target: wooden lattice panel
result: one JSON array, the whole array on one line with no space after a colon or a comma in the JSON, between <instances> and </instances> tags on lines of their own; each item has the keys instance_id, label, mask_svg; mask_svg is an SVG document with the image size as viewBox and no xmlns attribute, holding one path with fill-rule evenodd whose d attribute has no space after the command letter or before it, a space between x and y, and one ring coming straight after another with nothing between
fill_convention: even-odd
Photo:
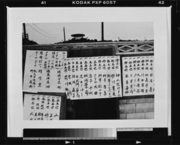
<instances>
[{"instance_id":1,"label":"wooden lattice panel","mask_svg":"<svg viewBox=\"0 0 180 145\"><path fill-rule=\"evenodd\" d=\"M153 51L154 49L153 45L145 44L141 44L143 45L138 45L137 49L138 47L138 51L139 50L147 52L148 51Z\"/></svg>"},{"instance_id":2,"label":"wooden lattice panel","mask_svg":"<svg viewBox=\"0 0 180 145\"><path fill-rule=\"evenodd\" d=\"M134 51L134 45L118 45L118 48L117 48L119 52L130 52Z\"/></svg>"}]
</instances>

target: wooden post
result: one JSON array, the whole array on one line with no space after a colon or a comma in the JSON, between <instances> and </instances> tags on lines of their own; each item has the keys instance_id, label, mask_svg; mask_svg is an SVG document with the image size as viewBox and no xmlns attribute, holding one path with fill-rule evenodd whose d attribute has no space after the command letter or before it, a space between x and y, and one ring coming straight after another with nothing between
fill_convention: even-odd
<instances>
[{"instance_id":1,"label":"wooden post","mask_svg":"<svg viewBox=\"0 0 180 145\"><path fill-rule=\"evenodd\" d=\"M24 36L25 41L26 39L26 30L25 23L23 23Z\"/></svg>"},{"instance_id":2,"label":"wooden post","mask_svg":"<svg viewBox=\"0 0 180 145\"><path fill-rule=\"evenodd\" d=\"M113 55L116 55L118 51L118 47L116 43L115 46L114 44L112 50L113 48Z\"/></svg>"},{"instance_id":3,"label":"wooden post","mask_svg":"<svg viewBox=\"0 0 180 145\"><path fill-rule=\"evenodd\" d=\"M134 44L134 51L137 52L138 52L138 48L137 44Z\"/></svg>"},{"instance_id":4,"label":"wooden post","mask_svg":"<svg viewBox=\"0 0 180 145\"><path fill-rule=\"evenodd\" d=\"M102 41L104 41L104 23L102 21L101 25L102 37Z\"/></svg>"},{"instance_id":5,"label":"wooden post","mask_svg":"<svg viewBox=\"0 0 180 145\"><path fill-rule=\"evenodd\" d=\"M64 37L64 41L66 41L65 31L65 27L63 27Z\"/></svg>"}]
</instances>

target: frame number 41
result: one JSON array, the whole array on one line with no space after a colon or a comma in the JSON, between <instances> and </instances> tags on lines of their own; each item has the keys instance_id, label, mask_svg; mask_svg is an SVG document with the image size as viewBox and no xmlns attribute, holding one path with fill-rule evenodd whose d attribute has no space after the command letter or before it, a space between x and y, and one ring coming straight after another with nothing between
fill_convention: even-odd
<instances>
[{"instance_id":1,"label":"frame number 41","mask_svg":"<svg viewBox=\"0 0 180 145\"><path fill-rule=\"evenodd\" d=\"M41 1L42 6L43 5L46 5L46 1Z\"/></svg>"}]
</instances>

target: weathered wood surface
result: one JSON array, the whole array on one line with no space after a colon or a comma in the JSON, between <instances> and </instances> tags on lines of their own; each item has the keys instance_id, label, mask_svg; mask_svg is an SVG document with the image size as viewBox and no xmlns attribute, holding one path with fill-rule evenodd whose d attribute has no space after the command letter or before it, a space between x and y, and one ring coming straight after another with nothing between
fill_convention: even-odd
<instances>
[{"instance_id":1,"label":"weathered wood surface","mask_svg":"<svg viewBox=\"0 0 180 145\"><path fill-rule=\"evenodd\" d=\"M37 45L26 45L22 46L25 48L32 49L44 49L61 50L74 50L91 49L97 49L110 48L114 49L115 54L127 53L138 52L153 52L154 50L154 42L152 41L136 41L132 42L100 42L82 43L69 43L55 44Z\"/></svg>"}]
</instances>

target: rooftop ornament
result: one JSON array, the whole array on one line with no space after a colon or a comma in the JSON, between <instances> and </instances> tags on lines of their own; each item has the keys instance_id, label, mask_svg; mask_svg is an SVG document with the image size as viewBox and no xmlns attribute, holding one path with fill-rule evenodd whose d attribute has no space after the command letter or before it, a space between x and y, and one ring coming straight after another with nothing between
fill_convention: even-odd
<instances>
[{"instance_id":1,"label":"rooftop ornament","mask_svg":"<svg viewBox=\"0 0 180 145\"><path fill-rule=\"evenodd\" d=\"M80 39L81 39L86 35L78 33L77 34L73 34L70 36L75 37L72 39L77 39L75 40Z\"/></svg>"}]
</instances>

